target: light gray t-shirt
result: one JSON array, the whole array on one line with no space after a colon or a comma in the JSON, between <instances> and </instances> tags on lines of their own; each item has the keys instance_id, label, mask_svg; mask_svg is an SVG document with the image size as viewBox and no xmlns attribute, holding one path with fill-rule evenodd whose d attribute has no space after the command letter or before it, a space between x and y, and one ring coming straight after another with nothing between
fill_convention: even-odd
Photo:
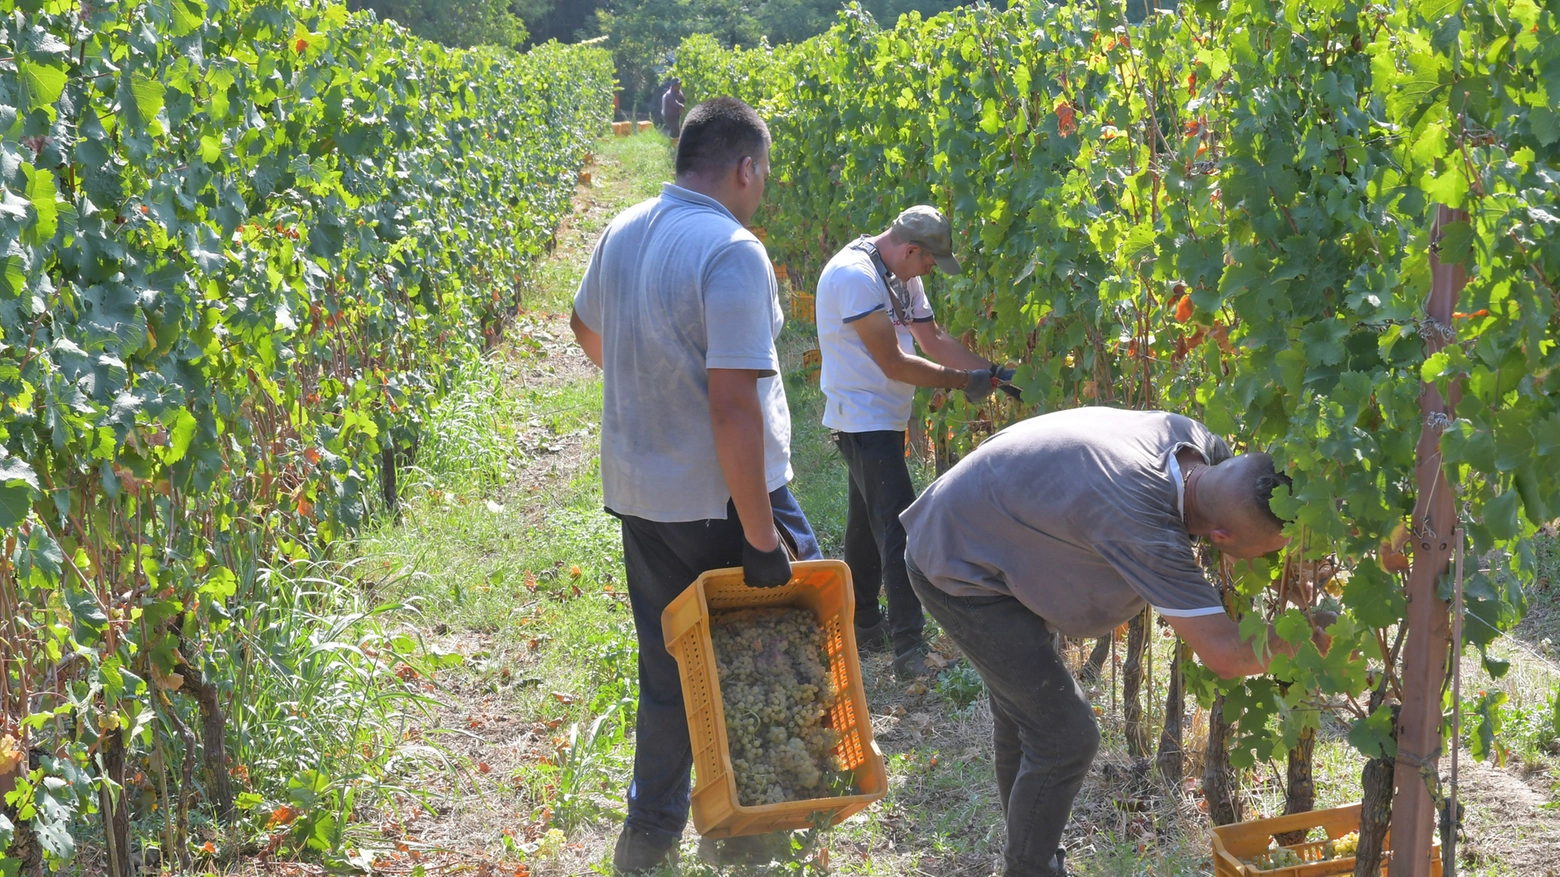
<instances>
[{"instance_id":1,"label":"light gray t-shirt","mask_svg":"<svg viewBox=\"0 0 1560 877\"><path fill-rule=\"evenodd\" d=\"M730 494L718 462L710 416L707 369L746 369L764 372L757 385L765 423L765 478L771 492L790 481L790 419L774 341L783 323L775 277L764 246L715 199L666 183L660 196L627 209L609 224L594 252L573 304L582 322L603 338L604 404L601 461L605 506L614 512L660 522L724 519Z\"/></svg>"},{"instance_id":2,"label":"light gray t-shirt","mask_svg":"<svg viewBox=\"0 0 1560 877\"><path fill-rule=\"evenodd\" d=\"M1182 448L1192 448L1212 465L1232 457L1227 444L1197 421L1174 413L1090 407L1051 413L1019 422L995 434L934 482L901 516L907 531L910 558L933 585L954 596L1012 595L1063 635L1079 637L1101 636L1130 619L1148 602L1162 615L1186 617L1224 612L1220 598L1198 565L1185 524L1180 467L1173 455Z\"/></svg>"}]
</instances>

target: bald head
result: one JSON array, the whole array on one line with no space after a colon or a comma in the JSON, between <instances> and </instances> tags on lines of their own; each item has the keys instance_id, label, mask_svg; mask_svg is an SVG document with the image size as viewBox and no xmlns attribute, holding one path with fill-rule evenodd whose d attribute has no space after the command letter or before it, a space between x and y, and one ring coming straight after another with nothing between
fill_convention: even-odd
<instances>
[{"instance_id":1,"label":"bald head","mask_svg":"<svg viewBox=\"0 0 1560 877\"><path fill-rule=\"evenodd\" d=\"M1284 522L1270 507L1274 491L1281 485L1287 488L1293 483L1289 477L1276 471L1271 456L1264 453L1251 453L1237 456L1213 466L1203 466L1191 473L1195 514L1189 508L1187 529L1195 535L1205 535L1225 554L1238 558L1251 558L1282 549L1289 541L1281 534Z\"/></svg>"}]
</instances>

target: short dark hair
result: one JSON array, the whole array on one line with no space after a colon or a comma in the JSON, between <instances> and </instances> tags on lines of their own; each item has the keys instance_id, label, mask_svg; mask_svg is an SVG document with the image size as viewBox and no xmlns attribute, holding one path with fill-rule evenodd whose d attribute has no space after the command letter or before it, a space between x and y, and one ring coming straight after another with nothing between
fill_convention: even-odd
<instances>
[{"instance_id":1,"label":"short dark hair","mask_svg":"<svg viewBox=\"0 0 1560 877\"><path fill-rule=\"evenodd\" d=\"M770 136L766 124L753 108L741 100L729 97L719 97L702 102L688 112L681 126L674 169L677 176L723 172L747 156L756 156L770 145Z\"/></svg>"},{"instance_id":2,"label":"short dark hair","mask_svg":"<svg viewBox=\"0 0 1560 877\"><path fill-rule=\"evenodd\" d=\"M1293 480L1287 474L1276 471L1271 456L1264 454L1256 454L1259 460L1257 474L1254 484L1256 506L1264 520L1276 529L1280 529L1290 521L1280 517L1271 509L1271 501L1274 490L1281 485L1292 492Z\"/></svg>"}]
</instances>

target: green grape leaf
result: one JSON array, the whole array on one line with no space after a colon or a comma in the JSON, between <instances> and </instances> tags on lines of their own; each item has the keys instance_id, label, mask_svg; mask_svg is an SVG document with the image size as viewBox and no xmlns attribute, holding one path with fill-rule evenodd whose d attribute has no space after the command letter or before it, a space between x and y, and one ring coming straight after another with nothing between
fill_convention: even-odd
<instances>
[{"instance_id":1,"label":"green grape leaf","mask_svg":"<svg viewBox=\"0 0 1560 877\"><path fill-rule=\"evenodd\" d=\"M39 484L36 472L26 461L13 457L0 458L0 529L10 529L18 526L26 519L32 503L39 490Z\"/></svg>"},{"instance_id":2,"label":"green grape leaf","mask_svg":"<svg viewBox=\"0 0 1560 877\"><path fill-rule=\"evenodd\" d=\"M1474 237L1472 227L1468 221L1455 221L1442 226L1442 236L1440 241L1439 258L1445 264L1468 264L1471 256Z\"/></svg>"},{"instance_id":3,"label":"green grape leaf","mask_svg":"<svg viewBox=\"0 0 1560 877\"><path fill-rule=\"evenodd\" d=\"M1304 615L1297 609L1291 608L1277 618L1274 623L1274 628L1279 637L1292 644L1297 644L1308 641L1311 636L1311 625Z\"/></svg>"},{"instance_id":4,"label":"green grape leaf","mask_svg":"<svg viewBox=\"0 0 1560 877\"><path fill-rule=\"evenodd\" d=\"M54 105L62 94L68 78L64 65L47 64L20 57L17 61L18 77L21 84L20 108L24 114L37 109L46 109L52 117Z\"/></svg>"},{"instance_id":5,"label":"green grape leaf","mask_svg":"<svg viewBox=\"0 0 1560 877\"><path fill-rule=\"evenodd\" d=\"M1383 705L1364 719L1357 719L1351 724L1347 737L1353 746L1369 758L1396 757L1397 749L1390 706Z\"/></svg>"},{"instance_id":6,"label":"green grape leaf","mask_svg":"<svg viewBox=\"0 0 1560 877\"><path fill-rule=\"evenodd\" d=\"M127 127L134 132L148 131L154 135L160 135L163 131L157 116L165 109L165 85L136 70L125 77L125 89L128 93L128 99L120 102L125 115Z\"/></svg>"},{"instance_id":7,"label":"green grape leaf","mask_svg":"<svg viewBox=\"0 0 1560 877\"><path fill-rule=\"evenodd\" d=\"M1528 121L1534 135L1543 146L1553 146L1560 138L1560 112L1551 106L1536 106L1529 109Z\"/></svg>"},{"instance_id":8,"label":"green grape leaf","mask_svg":"<svg viewBox=\"0 0 1560 877\"><path fill-rule=\"evenodd\" d=\"M1404 615L1406 604L1400 583L1378 567L1373 560L1367 560L1354 570L1343 588L1343 600L1345 605L1361 624L1373 628L1383 628L1397 623Z\"/></svg>"},{"instance_id":9,"label":"green grape leaf","mask_svg":"<svg viewBox=\"0 0 1560 877\"><path fill-rule=\"evenodd\" d=\"M1484 504L1482 519L1484 524L1496 539L1505 540L1516 536L1520 527L1517 515L1519 495L1518 490L1508 490Z\"/></svg>"}]
</instances>

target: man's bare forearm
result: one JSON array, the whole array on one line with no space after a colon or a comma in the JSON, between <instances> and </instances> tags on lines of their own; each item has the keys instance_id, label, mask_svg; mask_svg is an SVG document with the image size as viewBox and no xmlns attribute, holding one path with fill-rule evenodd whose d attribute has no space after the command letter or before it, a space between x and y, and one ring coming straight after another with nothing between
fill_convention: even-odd
<instances>
[{"instance_id":1,"label":"man's bare forearm","mask_svg":"<svg viewBox=\"0 0 1560 877\"><path fill-rule=\"evenodd\" d=\"M748 542L761 551L771 551L778 546L778 535L775 530L765 474L764 440L765 432L763 413L757 390L758 371L711 368L708 373L711 423L715 441L717 457Z\"/></svg>"},{"instance_id":2,"label":"man's bare forearm","mask_svg":"<svg viewBox=\"0 0 1560 877\"><path fill-rule=\"evenodd\" d=\"M1254 640L1242 637L1237 622L1222 613L1190 617L1165 617L1170 625L1184 639L1204 665L1223 678L1230 679L1256 675L1266 672L1274 656L1282 654L1291 658L1299 652L1299 646L1282 639L1273 626L1269 624L1265 654L1257 655ZM1325 654L1332 642L1323 629L1337 619L1332 613L1316 612L1313 642Z\"/></svg>"},{"instance_id":3,"label":"man's bare forearm","mask_svg":"<svg viewBox=\"0 0 1560 877\"><path fill-rule=\"evenodd\" d=\"M968 385L969 376L967 371L939 364L918 356L903 355L897 359L891 359L885 364L880 365L889 378L915 386L952 389L962 389Z\"/></svg>"},{"instance_id":4,"label":"man's bare forearm","mask_svg":"<svg viewBox=\"0 0 1560 877\"><path fill-rule=\"evenodd\" d=\"M592 330L586 325L577 312L571 312L570 326L579 345L593 364L599 368L603 368L603 348L601 335Z\"/></svg>"},{"instance_id":5,"label":"man's bare forearm","mask_svg":"<svg viewBox=\"0 0 1560 877\"><path fill-rule=\"evenodd\" d=\"M975 370L987 368L990 364L988 360L973 353L934 321L926 323L913 325L911 329L917 343L925 354L937 363L956 369Z\"/></svg>"}]
</instances>

